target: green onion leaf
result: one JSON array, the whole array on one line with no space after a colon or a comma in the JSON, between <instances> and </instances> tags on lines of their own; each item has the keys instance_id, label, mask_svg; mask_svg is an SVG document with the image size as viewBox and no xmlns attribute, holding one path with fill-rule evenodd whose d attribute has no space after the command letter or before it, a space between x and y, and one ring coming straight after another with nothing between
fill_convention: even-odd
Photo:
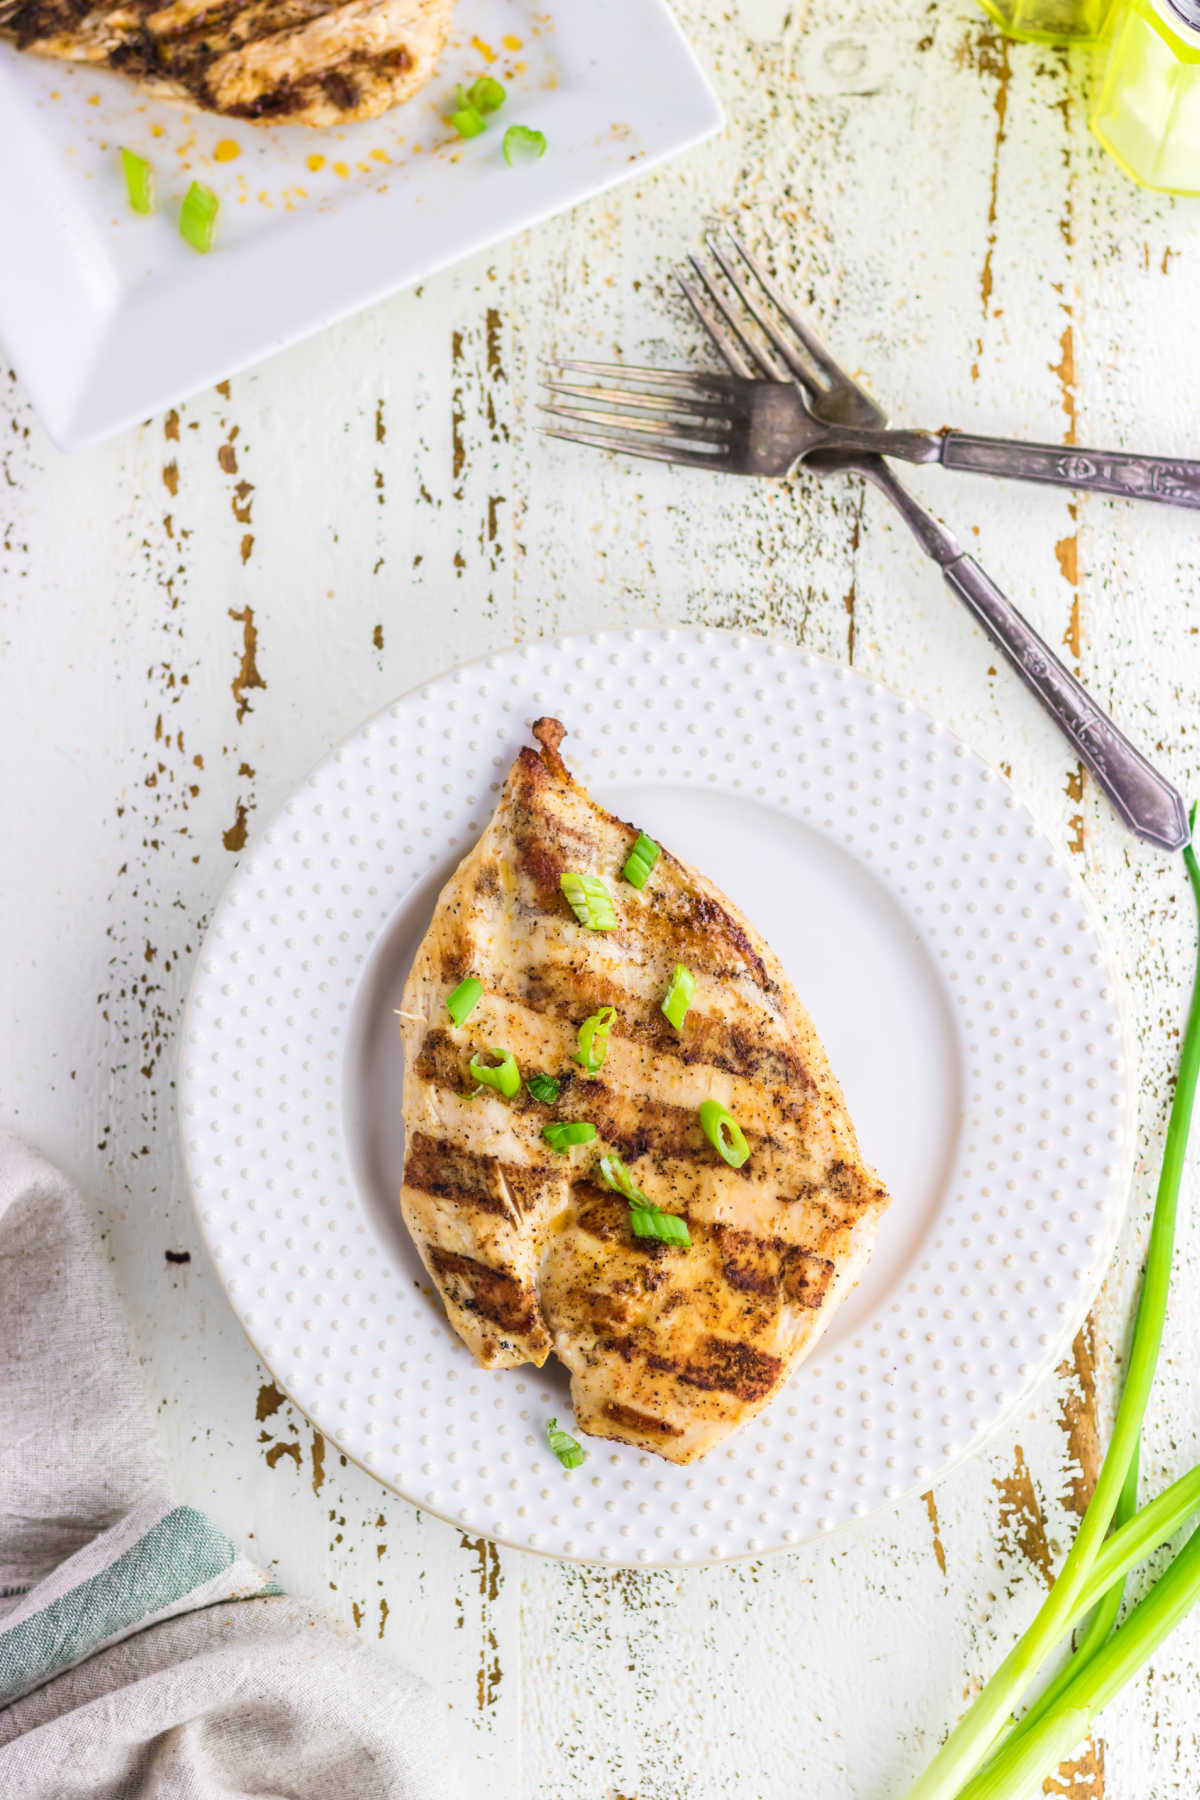
<instances>
[{"instance_id":1,"label":"green onion leaf","mask_svg":"<svg viewBox=\"0 0 1200 1800\"><path fill-rule=\"evenodd\" d=\"M685 1220L654 1206L631 1205L629 1214L631 1230L635 1236L653 1238L670 1245L689 1246L691 1242L689 1231Z\"/></svg>"},{"instance_id":2,"label":"green onion leaf","mask_svg":"<svg viewBox=\"0 0 1200 1800\"><path fill-rule=\"evenodd\" d=\"M500 1060L493 1064L484 1064L477 1055L472 1057L469 1066L471 1074L482 1084L496 1089L504 1098L513 1099L521 1088L521 1075L512 1051L498 1047L492 1047L490 1055Z\"/></svg>"},{"instance_id":3,"label":"green onion leaf","mask_svg":"<svg viewBox=\"0 0 1200 1800\"><path fill-rule=\"evenodd\" d=\"M660 847L643 833L639 833L623 869L624 879L640 890L644 887L661 853Z\"/></svg>"},{"instance_id":4,"label":"green onion leaf","mask_svg":"<svg viewBox=\"0 0 1200 1800\"><path fill-rule=\"evenodd\" d=\"M632 1204L636 1203L649 1207L650 1203L635 1185L623 1161L614 1153L608 1153L600 1157L600 1172L607 1186Z\"/></svg>"},{"instance_id":5,"label":"green onion leaf","mask_svg":"<svg viewBox=\"0 0 1200 1800\"><path fill-rule=\"evenodd\" d=\"M457 107L448 120L462 138L469 139L481 134L486 129L486 123L481 110L460 83L457 87Z\"/></svg>"},{"instance_id":6,"label":"green onion leaf","mask_svg":"<svg viewBox=\"0 0 1200 1800\"><path fill-rule=\"evenodd\" d=\"M635 1185L623 1161L613 1152L600 1157L600 1172L607 1186L627 1200L630 1208L630 1227L634 1236L653 1238L668 1244L687 1246L692 1241L685 1220L656 1207Z\"/></svg>"},{"instance_id":7,"label":"green onion leaf","mask_svg":"<svg viewBox=\"0 0 1200 1800\"><path fill-rule=\"evenodd\" d=\"M122 147L120 153L130 206L133 211L145 215L154 212L155 196L154 172L151 164L144 158L134 152Z\"/></svg>"},{"instance_id":8,"label":"green onion leaf","mask_svg":"<svg viewBox=\"0 0 1200 1800\"><path fill-rule=\"evenodd\" d=\"M495 112L503 105L505 98L505 90L502 84L490 76L485 75L476 79L465 95L465 104L486 115ZM459 87L460 107L464 104L461 87Z\"/></svg>"},{"instance_id":9,"label":"green onion leaf","mask_svg":"<svg viewBox=\"0 0 1200 1800\"><path fill-rule=\"evenodd\" d=\"M201 253L208 253L213 247L219 204L219 198L211 189L194 180L187 191L182 204L179 219L179 233L191 247Z\"/></svg>"},{"instance_id":10,"label":"green onion leaf","mask_svg":"<svg viewBox=\"0 0 1200 1800\"><path fill-rule=\"evenodd\" d=\"M578 1029L577 1037L578 1049L574 1059L589 1077L599 1072L606 1059L609 1035L616 1016L616 1009L611 1006L606 1006L587 1018Z\"/></svg>"},{"instance_id":11,"label":"green onion leaf","mask_svg":"<svg viewBox=\"0 0 1200 1800\"><path fill-rule=\"evenodd\" d=\"M482 984L477 978L469 977L459 983L447 998L446 1005L455 1026L462 1026L482 996L483 990Z\"/></svg>"},{"instance_id":12,"label":"green onion leaf","mask_svg":"<svg viewBox=\"0 0 1200 1800\"><path fill-rule=\"evenodd\" d=\"M614 930L618 924L611 895L604 882L597 877L568 871L560 876L560 887L579 923L587 929L599 931Z\"/></svg>"},{"instance_id":13,"label":"green onion leaf","mask_svg":"<svg viewBox=\"0 0 1200 1800\"><path fill-rule=\"evenodd\" d=\"M746 1138L739 1125L727 1109L714 1100L710 1099L702 1103L699 1109L700 1122L706 1137L726 1163L734 1169L740 1168L746 1161L750 1153Z\"/></svg>"},{"instance_id":14,"label":"green onion leaf","mask_svg":"<svg viewBox=\"0 0 1200 1800\"><path fill-rule=\"evenodd\" d=\"M581 1465L586 1459L586 1453L576 1439L558 1428L556 1419L552 1419L548 1422L547 1431L549 1446L565 1469L572 1469Z\"/></svg>"},{"instance_id":15,"label":"green onion leaf","mask_svg":"<svg viewBox=\"0 0 1200 1800\"><path fill-rule=\"evenodd\" d=\"M593 1141L596 1136L596 1128L592 1123L585 1121L551 1122L542 1128L542 1134L553 1151L564 1152L573 1146Z\"/></svg>"},{"instance_id":16,"label":"green onion leaf","mask_svg":"<svg viewBox=\"0 0 1200 1800\"><path fill-rule=\"evenodd\" d=\"M676 1031L680 1032L696 990L696 978L682 965L676 963L668 991L661 1005L661 1010Z\"/></svg>"},{"instance_id":17,"label":"green onion leaf","mask_svg":"<svg viewBox=\"0 0 1200 1800\"><path fill-rule=\"evenodd\" d=\"M545 154L546 140L542 131L514 124L505 132L502 147L505 162L511 167L519 160L536 160Z\"/></svg>"},{"instance_id":18,"label":"green onion leaf","mask_svg":"<svg viewBox=\"0 0 1200 1800\"><path fill-rule=\"evenodd\" d=\"M526 1087L532 1098L539 1103L550 1105L557 1101L561 1084L558 1080L544 1073L535 1073L526 1080Z\"/></svg>"},{"instance_id":19,"label":"green onion leaf","mask_svg":"<svg viewBox=\"0 0 1200 1800\"><path fill-rule=\"evenodd\" d=\"M910 1790L908 1800L1004 1800L1027 1791L1085 1735L1092 1719L1200 1596L1200 1532L1196 1534L1112 1636L1085 1659L1075 1655L1067 1665L1071 1676L1045 1712L1033 1708L1033 1723L1012 1724L1012 1713L1050 1654L1086 1608L1096 1602L1091 1580L1131 1525L1123 1525L1106 1547L1102 1542L1129 1483L1162 1339L1169 1289L1179 1195L1200 1069L1200 960L1198 956L1162 1160L1138 1305L1123 1387L1107 1453L1074 1542L1038 1614ZM1200 918L1200 866L1190 844L1182 854Z\"/></svg>"}]
</instances>

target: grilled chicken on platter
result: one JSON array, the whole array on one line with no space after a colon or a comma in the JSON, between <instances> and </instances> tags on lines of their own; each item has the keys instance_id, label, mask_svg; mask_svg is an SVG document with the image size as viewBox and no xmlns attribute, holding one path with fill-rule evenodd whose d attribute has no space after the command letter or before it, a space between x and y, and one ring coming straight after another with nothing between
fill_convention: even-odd
<instances>
[{"instance_id":1,"label":"grilled chicken on platter","mask_svg":"<svg viewBox=\"0 0 1200 1800\"><path fill-rule=\"evenodd\" d=\"M231 118L328 126L373 118L414 94L430 77L447 35L454 0L168 0L0 0L0 32L22 48L61 59L106 66L126 74L155 95L186 101Z\"/></svg>"},{"instance_id":2,"label":"grilled chicken on platter","mask_svg":"<svg viewBox=\"0 0 1200 1800\"><path fill-rule=\"evenodd\" d=\"M847 1108L815 1031L776 958L733 905L701 875L663 850L641 889L621 875L639 833L603 810L570 775L558 754L563 726L543 718L532 729L542 748L521 750L487 829L444 888L406 984L401 1015L405 1042L403 1215L455 1329L481 1365L498 1369L557 1356L569 1370L579 1428L690 1463L763 1407L809 1350L861 1275L889 1195L861 1158ZM563 894L563 874L599 878L611 899L615 928L588 929ZM512 1097L478 1082L468 1063L489 1069L507 1052L524 1078ZM677 1031L661 1009L678 966L695 979L690 1005ZM554 1150L543 1128L568 1122L595 1126L595 1139ZM470 978L483 990L458 1024L447 998ZM537 1100L526 1083L537 1073L558 1081L557 1098ZM700 1110L709 1101L734 1122L708 1134ZM579 1028L598 1013L612 1034L588 1045ZM638 1233L668 1217L674 1242Z\"/></svg>"}]
</instances>

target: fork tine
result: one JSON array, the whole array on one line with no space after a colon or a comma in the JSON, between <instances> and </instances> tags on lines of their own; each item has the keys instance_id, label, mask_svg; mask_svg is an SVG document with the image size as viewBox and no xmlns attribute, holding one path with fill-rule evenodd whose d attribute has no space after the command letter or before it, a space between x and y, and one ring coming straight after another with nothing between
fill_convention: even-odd
<instances>
[{"instance_id":1,"label":"fork tine","mask_svg":"<svg viewBox=\"0 0 1200 1800\"><path fill-rule=\"evenodd\" d=\"M650 420L592 408L543 404L538 405L540 411L559 417L572 419L595 427L618 440L624 433L633 432L656 438L664 444L676 439L711 444L714 453L727 454L727 445L714 441L714 431L719 429L719 424L700 425L668 420Z\"/></svg>"},{"instance_id":2,"label":"fork tine","mask_svg":"<svg viewBox=\"0 0 1200 1800\"><path fill-rule=\"evenodd\" d=\"M747 333L744 324L721 292L703 263L695 255L690 255L689 260L709 300L733 332L739 351L744 350L751 360L768 379L789 380L789 371ZM730 360L724 332L712 317L701 313L702 320L724 355ZM751 367L747 372L753 377L754 371ZM694 307L697 301L690 294Z\"/></svg>"},{"instance_id":3,"label":"fork tine","mask_svg":"<svg viewBox=\"0 0 1200 1800\"><path fill-rule=\"evenodd\" d=\"M730 228L728 237L756 281L799 338L812 361L830 385L855 387L853 380L840 366L820 339L781 291L773 279L746 247L739 235Z\"/></svg>"},{"instance_id":4,"label":"fork tine","mask_svg":"<svg viewBox=\"0 0 1200 1800\"><path fill-rule=\"evenodd\" d=\"M753 294L722 246L716 234L708 233L705 239L707 246L727 279L753 318L781 356L794 376L812 392L819 393L825 384L821 366L809 358L801 357L783 332ZM745 251L730 231L730 239L745 257Z\"/></svg>"},{"instance_id":5,"label":"fork tine","mask_svg":"<svg viewBox=\"0 0 1200 1800\"><path fill-rule=\"evenodd\" d=\"M738 340L725 327L712 307L696 285L682 269L676 269L676 279L702 325L736 376L752 380L757 378L757 371L743 351Z\"/></svg>"},{"instance_id":6,"label":"fork tine","mask_svg":"<svg viewBox=\"0 0 1200 1800\"><path fill-rule=\"evenodd\" d=\"M543 435L608 451L618 451L632 456L710 470L721 468L721 457L704 455L682 449L673 449L654 445L649 442L619 443L610 438L584 432L542 426Z\"/></svg>"},{"instance_id":7,"label":"fork tine","mask_svg":"<svg viewBox=\"0 0 1200 1800\"><path fill-rule=\"evenodd\" d=\"M678 417L691 419L709 417L718 420L730 418L728 405L714 398L682 397L673 398L669 392L649 394L614 386L587 386L565 382L552 381L543 376L543 386L552 394L575 399L601 401L623 409L636 409L663 419Z\"/></svg>"},{"instance_id":8,"label":"fork tine","mask_svg":"<svg viewBox=\"0 0 1200 1800\"><path fill-rule=\"evenodd\" d=\"M686 395L699 396L728 392L729 378L721 375L696 372L662 370L640 365L613 364L571 359L553 359L551 367L596 376L618 386L632 379L641 385L671 390Z\"/></svg>"}]
</instances>

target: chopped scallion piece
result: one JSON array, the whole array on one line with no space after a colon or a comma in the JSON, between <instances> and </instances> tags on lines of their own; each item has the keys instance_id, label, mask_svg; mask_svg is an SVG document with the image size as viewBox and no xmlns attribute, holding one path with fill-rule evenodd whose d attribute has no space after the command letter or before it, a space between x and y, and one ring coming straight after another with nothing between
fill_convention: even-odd
<instances>
[{"instance_id":1,"label":"chopped scallion piece","mask_svg":"<svg viewBox=\"0 0 1200 1800\"><path fill-rule=\"evenodd\" d=\"M544 1073L535 1073L526 1080L527 1089L533 1099L540 1103L549 1105L557 1101L561 1084L558 1080Z\"/></svg>"},{"instance_id":2,"label":"chopped scallion piece","mask_svg":"<svg viewBox=\"0 0 1200 1800\"><path fill-rule=\"evenodd\" d=\"M631 1205L629 1214L631 1230L637 1237L651 1237L667 1244L686 1246L691 1244L690 1234L685 1220L653 1206Z\"/></svg>"},{"instance_id":3,"label":"chopped scallion piece","mask_svg":"<svg viewBox=\"0 0 1200 1800\"><path fill-rule=\"evenodd\" d=\"M990 1800L1032 1791L1090 1729L1094 1716L1113 1697L1200 1595L1200 1536L1196 1533L1111 1636L1102 1645L1088 1628L1066 1668L1068 1678L1050 1683L1048 1706L1040 1698L1019 1722L1013 1722L1017 1707L1049 1655L1095 1601L1089 1583L1144 1512L1125 1524L1104 1544L1109 1524L1132 1491L1142 1425L1163 1336L1179 1197L1200 1070L1200 966L1198 962L1184 1033L1123 1388L1104 1460L1074 1542L1037 1616L909 1791L909 1800ZM1190 844L1182 852L1196 907L1200 913L1200 865Z\"/></svg>"},{"instance_id":4,"label":"chopped scallion piece","mask_svg":"<svg viewBox=\"0 0 1200 1800\"><path fill-rule=\"evenodd\" d=\"M201 253L208 253L213 247L219 204L218 196L209 188L194 180L186 193L181 208L179 220L179 233L191 247Z\"/></svg>"},{"instance_id":5,"label":"chopped scallion piece","mask_svg":"<svg viewBox=\"0 0 1200 1800\"><path fill-rule=\"evenodd\" d=\"M654 1238L664 1243L685 1246L692 1242L685 1220L656 1207L634 1184L628 1170L621 1159L612 1152L600 1157L600 1172L606 1184L629 1203L630 1228L634 1236Z\"/></svg>"},{"instance_id":6,"label":"chopped scallion piece","mask_svg":"<svg viewBox=\"0 0 1200 1800\"><path fill-rule=\"evenodd\" d=\"M660 847L643 833L639 834L623 867L623 875L626 880L639 890L644 887L661 853Z\"/></svg>"},{"instance_id":7,"label":"chopped scallion piece","mask_svg":"<svg viewBox=\"0 0 1200 1800\"><path fill-rule=\"evenodd\" d=\"M699 1109L700 1122L706 1137L726 1163L733 1168L740 1168L746 1161L750 1152L744 1133L729 1111L714 1100L709 1099L702 1103Z\"/></svg>"},{"instance_id":8,"label":"chopped scallion piece","mask_svg":"<svg viewBox=\"0 0 1200 1800\"><path fill-rule=\"evenodd\" d=\"M600 1169L602 1177L608 1187L619 1194L632 1204L650 1205L646 1198L634 1184L628 1170L620 1157L613 1153L608 1153L600 1157Z\"/></svg>"},{"instance_id":9,"label":"chopped scallion piece","mask_svg":"<svg viewBox=\"0 0 1200 1800\"><path fill-rule=\"evenodd\" d=\"M520 1070L511 1051L493 1046L490 1052L492 1057L499 1059L495 1064L484 1064L478 1055L472 1057L469 1066L471 1074L482 1084L496 1089L504 1098L513 1099L520 1090L521 1082Z\"/></svg>"},{"instance_id":10,"label":"chopped scallion piece","mask_svg":"<svg viewBox=\"0 0 1200 1800\"><path fill-rule=\"evenodd\" d=\"M500 109L505 99L505 90L502 84L490 76L485 75L478 78L472 84L465 97L466 103L482 114L490 114ZM460 107L462 104L462 90L460 86Z\"/></svg>"},{"instance_id":11,"label":"chopped scallion piece","mask_svg":"<svg viewBox=\"0 0 1200 1800\"><path fill-rule=\"evenodd\" d=\"M131 210L145 215L154 212L155 196L154 172L151 164L144 158L134 152L122 147L120 154Z\"/></svg>"},{"instance_id":12,"label":"chopped scallion piece","mask_svg":"<svg viewBox=\"0 0 1200 1800\"><path fill-rule=\"evenodd\" d=\"M482 984L477 978L469 977L459 983L447 998L446 1005L454 1024L459 1027L464 1023L482 996L483 990Z\"/></svg>"},{"instance_id":13,"label":"chopped scallion piece","mask_svg":"<svg viewBox=\"0 0 1200 1800\"><path fill-rule=\"evenodd\" d=\"M618 925L611 895L604 882L597 877L567 870L560 876L560 887L579 923L587 929L600 931L613 930Z\"/></svg>"},{"instance_id":14,"label":"chopped scallion piece","mask_svg":"<svg viewBox=\"0 0 1200 1800\"><path fill-rule=\"evenodd\" d=\"M519 125L513 125L505 132L502 147L505 162L511 167L519 160L529 161L539 159L546 151L546 140L544 134L538 130Z\"/></svg>"},{"instance_id":15,"label":"chopped scallion piece","mask_svg":"<svg viewBox=\"0 0 1200 1800\"><path fill-rule=\"evenodd\" d=\"M596 1127L588 1121L566 1121L547 1124L542 1129L542 1134L553 1151L562 1152L576 1145L593 1141L596 1136Z\"/></svg>"},{"instance_id":16,"label":"chopped scallion piece","mask_svg":"<svg viewBox=\"0 0 1200 1800\"><path fill-rule=\"evenodd\" d=\"M586 1453L576 1439L558 1428L556 1419L552 1419L548 1422L547 1431L549 1446L564 1468L569 1470L580 1466L586 1459Z\"/></svg>"},{"instance_id":17,"label":"chopped scallion piece","mask_svg":"<svg viewBox=\"0 0 1200 1800\"><path fill-rule=\"evenodd\" d=\"M668 991L662 1003L661 1010L676 1031L680 1032L696 990L696 978L682 965L676 963Z\"/></svg>"},{"instance_id":18,"label":"chopped scallion piece","mask_svg":"<svg viewBox=\"0 0 1200 1800\"><path fill-rule=\"evenodd\" d=\"M577 1037L578 1049L573 1059L580 1064L585 1074L591 1076L599 1072L606 1059L609 1035L616 1016L616 1009L611 1006L606 1006L587 1018L578 1029Z\"/></svg>"},{"instance_id":19,"label":"chopped scallion piece","mask_svg":"<svg viewBox=\"0 0 1200 1800\"><path fill-rule=\"evenodd\" d=\"M449 120L459 135L464 138L472 138L482 133L487 126L481 110L460 83L457 88L457 105Z\"/></svg>"}]
</instances>

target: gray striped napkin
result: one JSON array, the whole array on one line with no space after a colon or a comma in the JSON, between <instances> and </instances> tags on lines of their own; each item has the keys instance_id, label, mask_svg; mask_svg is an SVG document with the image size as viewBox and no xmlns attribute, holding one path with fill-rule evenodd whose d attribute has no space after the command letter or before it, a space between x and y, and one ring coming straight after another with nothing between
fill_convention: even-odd
<instances>
[{"instance_id":1,"label":"gray striped napkin","mask_svg":"<svg viewBox=\"0 0 1200 1800\"><path fill-rule=\"evenodd\" d=\"M285 1793L301 1800L438 1800L453 1789L440 1720L426 1688L354 1637L288 1597L202 1513L172 1498L152 1416L102 1251L81 1198L57 1172L15 1139L0 1132L0 1749L0 1794L13 1800L220 1800Z\"/></svg>"}]
</instances>

